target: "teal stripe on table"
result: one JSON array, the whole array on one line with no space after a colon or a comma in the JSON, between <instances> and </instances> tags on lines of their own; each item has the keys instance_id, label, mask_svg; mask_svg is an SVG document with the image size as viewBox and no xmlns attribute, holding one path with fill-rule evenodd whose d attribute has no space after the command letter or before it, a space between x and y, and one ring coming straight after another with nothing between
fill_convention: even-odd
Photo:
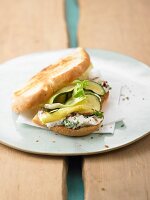
<instances>
[{"instance_id":1,"label":"teal stripe on table","mask_svg":"<svg viewBox=\"0 0 150 200\"><path fill-rule=\"evenodd\" d=\"M67 200L84 200L84 190L82 178L82 158L78 156L79 157L68 157L68 173L67 180L68 196ZM79 14L79 10L77 2L77 0L66 0L65 2L66 14L66 18L67 26L69 41L69 47L77 47L78 45L77 37L77 33Z\"/></svg>"},{"instance_id":2,"label":"teal stripe on table","mask_svg":"<svg viewBox=\"0 0 150 200\"><path fill-rule=\"evenodd\" d=\"M68 160L68 175L67 179L68 195L68 200L83 200L84 198L84 189L82 179L82 158L78 156L79 157L69 157Z\"/></svg>"},{"instance_id":3,"label":"teal stripe on table","mask_svg":"<svg viewBox=\"0 0 150 200\"><path fill-rule=\"evenodd\" d=\"M65 1L66 5L65 7L66 9L66 19L68 32L69 40L69 46L72 47L76 47L78 46L77 35L78 22L79 18L79 9L78 5L77 0L67 0Z\"/></svg>"}]
</instances>

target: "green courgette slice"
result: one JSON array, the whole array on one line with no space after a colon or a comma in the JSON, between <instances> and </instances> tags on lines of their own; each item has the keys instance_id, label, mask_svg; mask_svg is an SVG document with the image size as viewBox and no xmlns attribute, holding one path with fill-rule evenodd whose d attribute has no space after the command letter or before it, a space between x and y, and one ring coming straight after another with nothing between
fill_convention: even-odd
<instances>
[{"instance_id":1,"label":"green courgette slice","mask_svg":"<svg viewBox=\"0 0 150 200\"><path fill-rule=\"evenodd\" d=\"M95 82L91 81L90 80L85 88L85 90L89 90L92 91L97 94L101 96L105 94L105 91L103 87L99 84Z\"/></svg>"}]
</instances>

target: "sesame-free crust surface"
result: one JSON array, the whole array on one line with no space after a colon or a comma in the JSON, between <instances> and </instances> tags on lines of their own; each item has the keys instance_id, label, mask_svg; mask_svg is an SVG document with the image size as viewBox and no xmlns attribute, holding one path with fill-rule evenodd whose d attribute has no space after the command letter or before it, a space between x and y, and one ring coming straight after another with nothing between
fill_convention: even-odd
<instances>
[{"instance_id":1,"label":"sesame-free crust surface","mask_svg":"<svg viewBox=\"0 0 150 200\"><path fill-rule=\"evenodd\" d=\"M14 112L21 113L31 109L37 107L41 104L47 101L55 92L63 87L69 83L70 83L82 75L88 68L90 64L90 59L86 51L82 48L77 48L73 53L62 58L47 67L46 67L36 74L28 81L26 82L24 87L19 90L14 92L13 99L12 108Z\"/></svg>"}]
</instances>

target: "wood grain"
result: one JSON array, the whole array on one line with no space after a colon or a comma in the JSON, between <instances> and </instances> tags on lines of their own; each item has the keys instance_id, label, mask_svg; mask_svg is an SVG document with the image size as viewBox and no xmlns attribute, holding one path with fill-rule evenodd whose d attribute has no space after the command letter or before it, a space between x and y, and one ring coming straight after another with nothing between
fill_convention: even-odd
<instances>
[{"instance_id":1,"label":"wood grain","mask_svg":"<svg viewBox=\"0 0 150 200\"><path fill-rule=\"evenodd\" d=\"M64 0L31 0L0 0L0 62L4 61L17 56L37 51L45 51L55 49L66 48L68 43L67 34L64 16ZM56 200L66 199L66 164L64 158L48 157L33 155L17 151L4 146L0 144L0 199L3 200L49 200L47 199Z\"/></svg>"},{"instance_id":2,"label":"wood grain","mask_svg":"<svg viewBox=\"0 0 150 200\"><path fill-rule=\"evenodd\" d=\"M92 0L94 1L86 0L79 0L80 10L80 16L78 36L79 46L94 48L101 48L120 52L134 57L150 65L150 39L149 35L150 31L150 0L129 0L125 1L121 0L116 0L112 1L108 0L103 1L101 0ZM148 136L138 142L127 147L113 152L84 158L83 171L83 175L85 190L85 200L128 200L146 200L150 199L150 169L149 171L150 163L150 136Z\"/></svg>"},{"instance_id":3,"label":"wood grain","mask_svg":"<svg viewBox=\"0 0 150 200\"><path fill-rule=\"evenodd\" d=\"M50 199L55 200L62 199L66 199L66 164L64 158L58 158L54 157L33 155L17 151L4 146L0 144L0 189L0 199L3 200L34 200L32 199L38 200L42 200L40 199L46 200Z\"/></svg>"},{"instance_id":4,"label":"wood grain","mask_svg":"<svg viewBox=\"0 0 150 200\"><path fill-rule=\"evenodd\" d=\"M150 65L150 61L149 57L150 53L150 36L149 38L150 30L150 0L112 0L114 1L108 0L103 1L101 0L95 0L91 1L89 0L83 1L85 0L79 0L80 10L80 15L78 37L79 45L84 47L95 48L100 48L120 52L129 55L138 59Z\"/></svg>"},{"instance_id":5,"label":"wood grain","mask_svg":"<svg viewBox=\"0 0 150 200\"><path fill-rule=\"evenodd\" d=\"M66 48L68 44L67 33L66 28L64 8L64 0L20 0L21 1L15 0L0 0L0 62L4 61L17 56L30 53L37 51L43 51L59 49Z\"/></svg>"},{"instance_id":6,"label":"wood grain","mask_svg":"<svg viewBox=\"0 0 150 200\"><path fill-rule=\"evenodd\" d=\"M150 200L150 169L149 171L150 165L150 135L141 140L129 146L113 152L107 153L100 155L87 157L84 159L83 170L83 175L85 191L85 200L121 200Z\"/></svg>"}]
</instances>

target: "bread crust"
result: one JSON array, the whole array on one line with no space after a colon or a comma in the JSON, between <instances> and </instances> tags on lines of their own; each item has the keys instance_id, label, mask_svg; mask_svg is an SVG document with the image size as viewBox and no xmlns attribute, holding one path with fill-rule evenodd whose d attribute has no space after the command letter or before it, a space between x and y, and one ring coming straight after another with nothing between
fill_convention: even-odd
<instances>
[{"instance_id":1,"label":"bread crust","mask_svg":"<svg viewBox=\"0 0 150 200\"><path fill-rule=\"evenodd\" d=\"M51 130L62 135L68 136L79 137L88 135L95 131L99 129L99 125L101 124L96 125L83 127L82 127L78 129L70 129L64 126L59 126L51 127L50 130Z\"/></svg>"},{"instance_id":2,"label":"bread crust","mask_svg":"<svg viewBox=\"0 0 150 200\"><path fill-rule=\"evenodd\" d=\"M14 93L13 98L12 108L14 112L19 113L24 112L32 108L37 107L42 103L47 101L55 92L74 80L81 76L88 68L90 64L90 60L89 56L86 51L82 48L77 48L77 50L72 54L60 60L56 63L49 66L45 68L30 79L24 87Z\"/></svg>"},{"instance_id":3,"label":"bread crust","mask_svg":"<svg viewBox=\"0 0 150 200\"><path fill-rule=\"evenodd\" d=\"M45 126L44 123L43 125L39 118L37 113L32 120L32 122L40 126Z\"/></svg>"}]
</instances>

